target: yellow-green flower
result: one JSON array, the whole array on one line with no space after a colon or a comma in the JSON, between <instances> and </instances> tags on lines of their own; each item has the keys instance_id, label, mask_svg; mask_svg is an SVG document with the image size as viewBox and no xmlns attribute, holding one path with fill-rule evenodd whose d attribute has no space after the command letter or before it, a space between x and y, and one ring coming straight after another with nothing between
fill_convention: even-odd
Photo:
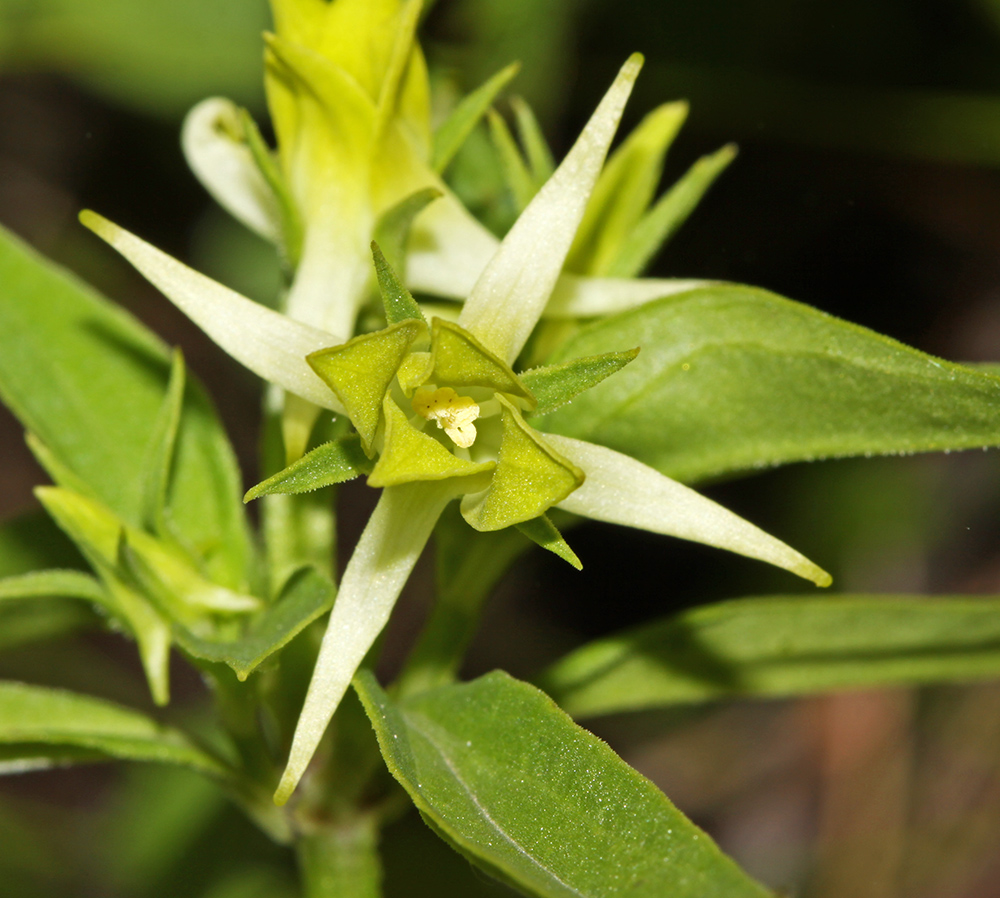
<instances>
[{"instance_id":1,"label":"yellow-green flower","mask_svg":"<svg viewBox=\"0 0 1000 898\"><path fill-rule=\"evenodd\" d=\"M121 252L225 349L261 376L307 400L350 417L364 453L352 460L342 445L326 449L335 480L360 471L370 457L370 484L383 487L380 499L345 570L276 799L283 803L295 788L357 668L378 635L445 505L461 496L464 518L479 529L532 525L552 506L593 518L703 542L776 564L825 586L831 578L793 549L690 489L627 456L598 445L535 431L523 418L536 400L527 374L518 375L511 369L553 294L642 60L635 56L626 63L566 158L529 204L486 265L463 306L456 326L437 320L428 325L386 266L379 273L386 296L387 328L348 341L266 309L205 278L95 214L85 213L82 220Z\"/></svg>"}]
</instances>

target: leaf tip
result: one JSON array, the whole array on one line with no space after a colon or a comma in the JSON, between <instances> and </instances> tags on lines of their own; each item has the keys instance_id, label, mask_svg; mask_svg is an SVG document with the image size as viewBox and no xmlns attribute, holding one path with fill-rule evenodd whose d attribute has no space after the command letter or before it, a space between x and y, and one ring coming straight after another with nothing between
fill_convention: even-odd
<instances>
[{"instance_id":1,"label":"leaf tip","mask_svg":"<svg viewBox=\"0 0 1000 898\"><path fill-rule=\"evenodd\" d=\"M110 243L113 239L118 228L114 224L104 217L88 208L80 211L78 218L83 225L106 241Z\"/></svg>"}]
</instances>

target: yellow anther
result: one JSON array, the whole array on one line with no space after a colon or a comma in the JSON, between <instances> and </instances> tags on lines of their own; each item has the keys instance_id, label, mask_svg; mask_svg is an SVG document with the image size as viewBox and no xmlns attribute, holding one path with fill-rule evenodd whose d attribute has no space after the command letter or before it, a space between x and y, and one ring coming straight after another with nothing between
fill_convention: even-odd
<instances>
[{"instance_id":1,"label":"yellow anther","mask_svg":"<svg viewBox=\"0 0 1000 898\"><path fill-rule=\"evenodd\" d=\"M427 420L434 420L437 424L458 447L465 448L472 446L476 438L476 429L473 422L480 416L480 408L472 398L457 394L454 389L447 387L437 389L422 387L415 392L412 401L412 406L415 412Z\"/></svg>"}]
</instances>

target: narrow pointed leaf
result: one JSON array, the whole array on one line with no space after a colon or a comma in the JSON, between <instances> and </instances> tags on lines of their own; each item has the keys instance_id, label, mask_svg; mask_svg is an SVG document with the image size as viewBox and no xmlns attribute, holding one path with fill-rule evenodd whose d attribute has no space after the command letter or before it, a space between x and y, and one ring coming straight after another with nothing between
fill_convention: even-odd
<instances>
[{"instance_id":1,"label":"narrow pointed leaf","mask_svg":"<svg viewBox=\"0 0 1000 898\"><path fill-rule=\"evenodd\" d=\"M830 576L795 550L716 503L634 459L598 445L546 434L545 438L553 447L575 463L585 472L586 481L558 505L564 510L597 520L620 524L711 545L774 564L822 586L830 585Z\"/></svg>"},{"instance_id":2,"label":"narrow pointed leaf","mask_svg":"<svg viewBox=\"0 0 1000 898\"><path fill-rule=\"evenodd\" d=\"M372 463L362 450L359 436L352 434L320 445L281 471L250 489L244 497L245 503L268 494L299 494L313 491L331 485L348 481L371 471Z\"/></svg>"},{"instance_id":3,"label":"narrow pointed leaf","mask_svg":"<svg viewBox=\"0 0 1000 898\"><path fill-rule=\"evenodd\" d=\"M27 429L37 435L54 456L108 506L127 521L138 525L143 514L143 473L147 449L162 404L168 378L169 356L165 345L133 319L5 234L0 233L0 396ZM248 532L239 499L241 477L223 428L199 384L187 382L168 501L172 523L189 544L197 546L213 575L235 587L245 579L249 553ZM38 359L45 359L45 378L38 377Z\"/></svg>"},{"instance_id":4,"label":"narrow pointed leaf","mask_svg":"<svg viewBox=\"0 0 1000 898\"><path fill-rule=\"evenodd\" d=\"M285 804L306 769L355 672L383 628L407 579L424 547L442 510L455 494L451 482L439 483L417 483L391 487L384 490L345 570L301 714L295 732L288 762L275 794L276 803Z\"/></svg>"},{"instance_id":5,"label":"narrow pointed leaf","mask_svg":"<svg viewBox=\"0 0 1000 898\"><path fill-rule=\"evenodd\" d=\"M511 106L515 114L518 132L533 177L538 184L544 183L554 172L555 166L551 151L531 108L522 97L512 97Z\"/></svg>"},{"instance_id":6,"label":"narrow pointed leaf","mask_svg":"<svg viewBox=\"0 0 1000 898\"><path fill-rule=\"evenodd\" d=\"M625 65L569 153L512 228L478 280L461 313L459 323L474 334L492 351L510 364L514 361L537 322L553 290L616 129L626 101L643 60L637 53Z\"/></svg>"},{"instance_id":7,"label":"narrow pointed leaf","mask_svg":"<svg viewBox=\"0 0 1000 898\"><path fill-rule=\"evenodd\" d=\"M14 599L42 597L63 597L83 599L107 607L109 603L107 593L95 578L80 571L55 569L51 570L37 571L0 579L0 601Z\"/></svg>"},{"instance_id":8,"label":"narrow pointed leaf","mask_svg":"<svg viewBox=\"0 0 1000 898\"><path fill-rule=\"evenodd\" d=\"M520 69L520 64L516 62L499 71L478 88L461 100L435 132L432 161L432 169L439 174L444 172L455 155L506 85L510 82Z\"/></svg>"},{"instance_id":9,"label":"narrow pointed leaf","mask_svg":"<svg viewBox=\"0 0 1000 898\"><path fill-rule=\"evenodd\" d=\"M735 145L730 144L698 160L678 182L653 206L633 228L614 259L607 267L605 274L615 277L636 277L649 264L662 247L689 217L718 176L726 169L737 153Z\"/></svg>"},{"instance_id":10,"label":"narrow pointed leaf","mask_svg":"<svg viewBox=\"0 0 1000 898\"><path fill-rule=\"evenodd\" d=\"M281 649L311 623L329 610L334 602L335 590L332 582L313 568L305 568L292 575L286 583L279 598L254 619L240 640L218 642L199 637L183 628L174 628L179 646L195 658L228 665L242 682L265 660Z\"/></svg>"},{"instance_id":11,"label":"narrow pointed leaf","mask_svg":"<svg viewBox=\"0 0 1000 898\"><path fill-rule=\"evenodd\" d=\"M582 564L577 556L566 542L559 531L546 515L542 515L536 518L516 524L516 528L524 535L541 547L557 555L578 570L582 570Z\"/></svg>"},{"instance_id":12,"label":"narrow pointed leaf","mask_svg":"<svg viewBox=\"0 0 1000 898\"><path fill-rule=\"evenodd\" d=\"M39 746L67 747L88 750L106 758L175 764L217 777L228 778L228 771L222 763L195 745L179 731L160 725L142 713L98 699L65 691L9 682L0 684L0 745L12 747L5 752L5 767L13 760L9 753L23 745L26 760L44 754L45 750Z\"/></svg>"},{"instance_id":13,"label":"narrow pointed leaf","mask_svg":"<svg viewBox=\"0 0 1000 898\"><path fill-rule=\"evenodd\" d=\"M338 337L296 321L249 300L193 270L135 236L93 212L84 211L80 220L125 257L226 352L259 376L320 406L339 412L343 411L333 395L305 362L307 354L343 342Z\"/></svg>"},{"instance_id":14,"label":"narrow pointed leaf","mask_svg":"<svg viewBox=\"0 0 1000 898\"><path fill-rule=\"evenodd\" d=\"M567 260L568 270L599 276L609 274L612 263L629 241L631 232L646 211L660 181L666 152L687 116L688 104L681 102L663 105L649 114L610 157L596 185Z\"/></svg>"},{"instance_id":15,"label":"narrow pointed leaf","mask_svg":"<svg viewBox=\"0 0 1000 898\"><path fill-rule=\"evenodd\" d=\"M170 482L175 460L177 438L182 414L185 388L185 370L182 352L178 349L174 352L166 396L154 426L147 456L144 480L142 522L148 530L155 531L164 536L168 534L167 510Z\"/></svg>"},{"instance_id":16,"label":"narrow pointed leaf","mask_svg":"<svg viewBox=\"0 0 1000 898\"><path fill-rule=\"evenodd\" d=\"M430 204L443 196L442 191L433 186L418 191L400 201L381 215L374 229L374 240L393 269L402 276L406 271L406 250L415 218Z\"/></svg>"},{"instance_id":17,"label":"narrow pointed leaf","mask_svg":"<svg viewBox=\"0 0 1000 898\"><path fill-rule=\"evenodd\" d=\"M564 363L528 370L520 375L522 382L527 386L538 401L538 408L532 411L532 415L546 414L567 403L581 393L593 387L635 359L639 352L637 348L627 351L608 353L598 356L576 359Z\"/></svg>"},{"instance_id":18,"label":"narrow pointed leaf","mask_svg":"<svg viewBox=\"0 0 1000 898\"><path fill-rule=\"evenodd\" d=\"M934 358L888 338L764 291L744 286L717 284L659 301L591 325L561 347L553 362L636 344L643 350L633 364L538 423L540 429L588 440L625 452L675 478L689 481L773 465L825 457L956 449L1000 444L1000 423L995 412L1000 395L1000 376Z\"/></svg>"},{"instance_id":19,"label":"narrow pointed leaf","mask_svg":"<svg viewBox=\"0 0 1000 898\"><path fill-rule=\"evenodd\" d=\"M650 782L622 761L604 742L577 726L541 692L498 671L467 684L441 687L397 705L389 699L369 672L362 672L354 683L375 729L386 764L435 831L475 864L525 894L542 898L606 898L623 895L645 898L763 898L770 894L742 872Z\"/></svg>"},{"instance_id":20,"label":"narrow pointed leaf","mask_svg":"<svg viewBox=\"0 0 1000 898\"><path fill-rule=\"evenodd\" d=\"M568 713L580 717L741 697L767 697L812 694L836 690L979 680L1000 676L1000 599L994 597L863 595L837 595L828 597L782 596L740 599L694 609L585 645L557 662L536 680Z\"/></svg>"},{"instance_id":21,"label":"narrow pointed leaf","mask_svg":"<svg viewBox=\"0 0 1000 898\"><path fill-rule=\"evenodd\" d=\"M491 138L500 162L500 169L514 202L515 210L519 213L524 210L541 187L541 183L537 182L524 159L513 135L503 118L495 110L490 110L488 117Z\"/></svg>"},{"instance_id":22,"label":"narrow pointed leaf","mask_svg":"<svg viewBox=\"0 0 1000 898\"><path fill-rule=\"evenodd\" d=\"M388 324L391 325L410 320L424 321L423 315L413 297L403 284L387 261L377 242L373 241L372 248L374 264Z\"/></svg>"}]
</instances>

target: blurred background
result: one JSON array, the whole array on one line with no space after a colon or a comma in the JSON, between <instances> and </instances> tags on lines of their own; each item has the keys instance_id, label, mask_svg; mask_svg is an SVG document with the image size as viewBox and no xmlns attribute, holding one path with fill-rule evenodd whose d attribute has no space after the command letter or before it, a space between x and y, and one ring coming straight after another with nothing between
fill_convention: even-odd
<instances>
[{"instance_id":1,"label":"blurred background","mask_svg":"<svg viewBox=\"0 0 1000 898\"><path fill-rule=\"evenodd\" d=\"M762 286L953 360L1000 361L1000 3L995 0L701 0L437 0L422 33L436 76L470 89L513 58L524 63L513 89L531 101L558 156L562 154L628 53L640 49L648 60L626 115L626 130L663 100L689 99L691 116L669 155L666 184L702 154L735 140L741 153L655 264L656 275L724 279ZM281 283L272 252L216 208L184 166L177 135L186 110L209 94L232 97L264 121L260 32L270 24L263 0L0 0L0 223L125 306L185 352L190 368L208 383L253 483L258 401L255 384L75 221L79 208L91 207L255 299L272 300ZM982 684L747 703L588 722L768 886L808 898L991 898L1000 892L1000 687ZM294 894L290 858L263 838L209 786L178 772L90 766L0 779L0 878L8 895L248 898ZM709 494L791 543L832 572L839 592L1000 593L1000 466L995 453L800 464L708 488ZM569 567L532 553L502 582L469 662L469 676L499 666L523 677L578 643L682 608L724 598L797 591L791 577L711 550L590 523L574 533L573 544L586 566L586 595ZM0 676L74 688L148 708L132 648L120 639L87 631L88 618L67 607L61 620L37 621L23 608L0 615ZM388 832L388 895L510 895L486 880L410 818ZM18 424L0 409L0 519L36 514L30 487L45 480L25 449ZM197 677L176 664L179 711L196 709L205 698ZM28 552L1 560L6 574L32 566Z\"/></svg>"}]
</instances>

